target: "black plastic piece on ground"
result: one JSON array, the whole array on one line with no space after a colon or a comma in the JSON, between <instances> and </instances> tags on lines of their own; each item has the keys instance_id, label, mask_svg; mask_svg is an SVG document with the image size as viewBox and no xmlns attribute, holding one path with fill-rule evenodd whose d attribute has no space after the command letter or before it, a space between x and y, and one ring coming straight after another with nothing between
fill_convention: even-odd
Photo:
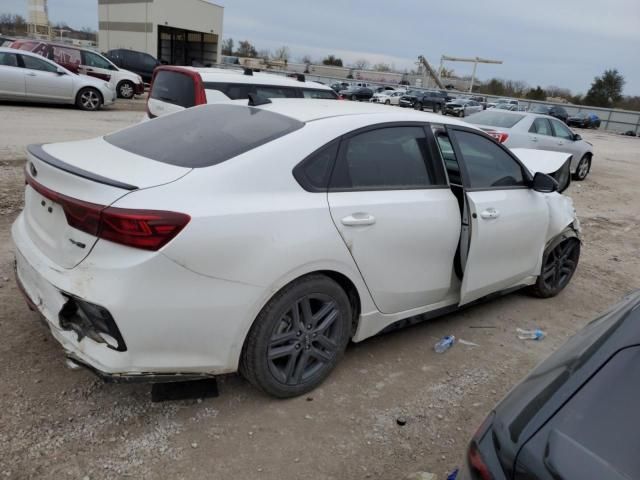
<instances>
[{"instance_id":1,"label":"black plastic piece on ground","mask_svg":"<svg viewBox=\"0 0 640 480\"><path fill-rule=\"evenodd\" d=\"M163 383L156 383L152 385L151 396L152 402L157 402L177 400L204 398L213 398L219 396L219 392L216 378L203 380Z\"/></svg>"}]
</instances>

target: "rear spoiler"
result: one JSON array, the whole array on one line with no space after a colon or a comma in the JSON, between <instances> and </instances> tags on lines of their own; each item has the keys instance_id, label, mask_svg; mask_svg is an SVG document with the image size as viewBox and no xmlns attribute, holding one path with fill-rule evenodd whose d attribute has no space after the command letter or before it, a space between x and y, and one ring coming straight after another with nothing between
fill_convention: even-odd
<instances>
[{"instance_id":1,"label":"rear spoiler","mask_svg":"<svg viewBox=\"0 0 640 480\"><path fill-rule=\"evenodd\" d=\"M130 191L139 189L139 187L108 178L102 176L69 164L45 152L41 144L32 144L27 147L27 152L39 160L47 164L74 175L102 184Z\"/></svg>"}]
</instances>

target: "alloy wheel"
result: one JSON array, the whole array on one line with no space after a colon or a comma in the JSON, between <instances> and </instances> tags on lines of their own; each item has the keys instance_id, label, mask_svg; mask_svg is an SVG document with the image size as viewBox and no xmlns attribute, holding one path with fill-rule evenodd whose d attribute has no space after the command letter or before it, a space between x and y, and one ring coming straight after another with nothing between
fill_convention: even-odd
<instances>
[{"instance_id":1,"label":"alloy wheel","mask_svg":"<svg viewBox=\"0 0 640 480\"><path fill-rule=\"evenodd\" d=\"M91 90L87 90L82 93L80 98L82 106L88 110L95 110L99 107L100 103L100 99L98 95L95 91Z\"/></svg>"},{"instance_id":2,"label":"alloy wheel","mask_svg":"<svg viewBox=\"0 0 640 480\"><path fill-rule=\"evenodd\" d=\"M132 98L134 95L133 87L129 82L125 82L120 85L119 90L120 96L124 98Z\"/></svg>"},{"instance_id":3,"label":"alloy wheel","mask_svg":"<svg viewBox=\"0 0 640 480\"><path fill-rule=\"evenodd\" d=\"M273 329L268 345L267 354L269 371L280 382L287 385L298 385L308 380L325 367L331 363L339 352L340 330L339 321L340 311L336 301L326 294L310 294L298 299L281 317Z\"/></svg>"},{"instance_id":4,"label":"alloy wheel","mask_svg":"<svg viewBox=\"0 0 640 480\"><path fill-rule=\"evenodd\" d=\"M545 260L541 274L543 286L550 290L561 290L568 284L577 266L579 254L579 241L574 238L568 238L551 250Z\"/></svg>"},{"instance_id":5,"label":"alloy wheel","mask_svg":"<svg viewBox=\"0 0 640 480\"><path fill-rule=\"evenodd\" d=\"M588 159L586 157L582 158L577 168L577 177L580 179L584 179L587 175L589 171L589 163Z\"/></svg>"}]
</instances>

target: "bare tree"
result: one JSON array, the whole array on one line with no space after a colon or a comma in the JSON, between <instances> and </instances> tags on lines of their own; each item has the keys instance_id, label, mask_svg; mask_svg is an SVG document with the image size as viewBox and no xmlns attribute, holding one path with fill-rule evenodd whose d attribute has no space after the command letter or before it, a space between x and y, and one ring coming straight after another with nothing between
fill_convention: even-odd
<instances>
[{"instance_id":1,"label":"bare tree","mask_svg":"<svg viewBox=\"0 0 640 480\"><path fill-rule=\"evenodd\" d=\"M290 51L289 47L285 46L282 46L277 49L276 48L274 55L272 56L276 59L281 60L288 61L290 57Z\"/></svg>"},{"instance_id":2,"label":"bare tree","mask_svg":"<svg viewBox=\"0 0 640 480\"><path fill-rule=\"evenodd\" d=\"M272 57L271 52L269 49L261 49L256 53L257 58L261 58L265 60L267 60L271 58Z\"/></svg>"},{"instance_id":3,"label":"bare tree","mask_svg":"<svg viewBox=\"0 0 640 480\"><path fill-rule=\"evenodd\" d=\"M354 69L363 70L368 68L370 64L368 60L364 59L357 59L353 64Z\"/></svg>"},{"instance_id":4,"label":"bare tree","mask_svg":"<svg viewBox=\"0 0 640 480\"><path fill-rule=\"evenodd\" d=\"M372 66L373 70L381 72L390 72L392 69L391 65L384 63L378 63Z\"/></svg>"},{"instance_id":5,"label":"bare tree","mask_svg":"<svg viewBox=\"0 0 640 480\"><path fill-rule=\"evenodd\" d=\"M221 46L222 51L222 55L232 56L233 55L234 47L234 41L231 37L227 39L223 40Z\"/></svg>"},{"instance_id":6,"label":"bare tree","mask_svg":"<svg viewBox=\"0 0 640 480\"><path fill-rule=\"evenodd\" d=\"M305 64L309 64L313 63L313 62L310 55L306 54L300 58L300 62Z\"/></svg>"}]
</instances>

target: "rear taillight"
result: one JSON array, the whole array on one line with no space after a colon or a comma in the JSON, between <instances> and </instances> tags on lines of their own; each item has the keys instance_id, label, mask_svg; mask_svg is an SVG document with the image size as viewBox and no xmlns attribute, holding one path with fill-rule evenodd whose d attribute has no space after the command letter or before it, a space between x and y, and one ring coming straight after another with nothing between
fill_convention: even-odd
<instances>
[{"instance_id":1,"label":"rear taillight","mask_svg":"<svg viewBox=\"0 0 640 480\"><path fill-rule=\"evenodd\" d=\"M489 415L478 429L469 445L467 457L472 480L493 480L493 476L490 471L479 449L479 443L492 426L494 415L493 413Z\"/></svg>"},{"instance_id":2,"label":"rear taillight","mask_svg":"<svg viewBox=\"0 0 640 480\"><path fill-rule=\"evenodd\" d=\"M155 251L160 249L175 237L190 221L190 216L185 214L167 211L126 209L109 207L102 211L100 229L97 237L136 248Z\"/></svg>"},{"instance_id":3,"label":"rear taillight","mask_svg":"<svg viewBox=\"0 0 640 480\"><path fill-rule=\"evenodd\" d=\"M91 235L123 245L146 250L157 251L174 238L190 222L190 216L186 214L167 211L128 209L106 206L82 201L56 192L42 185L33 179L30 175L26 175L27 182L30 186L44 197L54 202L62 207L68 224L72 227Z\"/></svg>"},{"instance_id":4,"label":"rear taillight","mask_svg":"<svg viewBox=\"0 0 640 480\"><path fill-rule=\"evenodd\" d=\"M509 134L508 133L490 130L487 130L486 133L490 136L496 139L499 143L503 143L509 138Z\"/></svg>"}]
</instances>

